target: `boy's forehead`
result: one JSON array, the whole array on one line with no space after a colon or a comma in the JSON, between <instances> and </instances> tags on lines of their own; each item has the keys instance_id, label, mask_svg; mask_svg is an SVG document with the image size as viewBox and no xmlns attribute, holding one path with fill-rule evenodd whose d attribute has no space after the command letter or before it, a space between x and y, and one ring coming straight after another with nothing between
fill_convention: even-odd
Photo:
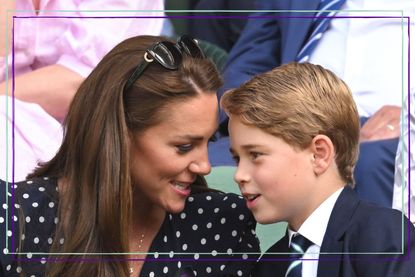
<instances>
[{"instance_id":1,"label":"boy's forehead","mask_svg":"<svg viewBox=\"0 0 415 277\"><path fill-rule=\"evenodd\" d=\"M260 127L253 124L248 123L244 122L244 121L240 115L231 115L233 114L229 115L229 122L228 127L229 131L235 130L243 130L246 132L250 132L250 133L259 135L260 134L265 134L271 136L275 136L263 128Z\"/></svg>"},{"instance_id":2,"label":"boy's forehead","mask_svg":"<svg viewBox=\"0 0 415 277\"><path fill-rule=\"evenodd\" d=\"M277 137L270 134L258 127L253 125L249 125L242 122L240 116L231 115L229 119L229 129L231 148L236 151L239 148L246 150L254 148L267 146L271 141L277 139Z\"/></svg>"},{"instance_id":3,"label":"boy's forehead","mask_svg":"<svg viewBox=\"0 0 415 277\"><path fill-rule=\"evenodd\" d=\"M243 122L241 116L239 115L235 115L231 114L230 116L229 114L229 122L228 127L230 132L236 132L243 131L253 133L258 132L260 129L257 127L250 124L247 124Z\"/></svg>"}]
</instances>

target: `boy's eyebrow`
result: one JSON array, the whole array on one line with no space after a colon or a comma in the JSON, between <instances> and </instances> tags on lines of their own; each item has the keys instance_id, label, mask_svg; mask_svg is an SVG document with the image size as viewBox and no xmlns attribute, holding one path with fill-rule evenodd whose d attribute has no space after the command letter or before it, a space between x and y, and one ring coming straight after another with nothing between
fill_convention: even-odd
<instances>
[{"instance_id":1,"label":"boy's eyebrow","mask_svg":"<svg viewBox=\"0 0 415 277\"><path fill-rule=\"evenodd\" d=\"M261 147L261 145L255 144L245 144L247 145L242 145L241 148L245 150L249 150L255 148Z\"/></svg>"},{"instance_id":2,"label":"boy's eyebrow","mask_svg":"<svg viewBox=\"0 0 415 277\"><path fill-rule=\"evenodd\" d=\"M245 144L247 145L242 145L241 148L246 151L248 151L255 148L260 147L261 147L261 145L253 144ZM237 152L231 147L230 146L229 151L232 153L230 154L234 154Z\"/></svg>"}]
</instances>

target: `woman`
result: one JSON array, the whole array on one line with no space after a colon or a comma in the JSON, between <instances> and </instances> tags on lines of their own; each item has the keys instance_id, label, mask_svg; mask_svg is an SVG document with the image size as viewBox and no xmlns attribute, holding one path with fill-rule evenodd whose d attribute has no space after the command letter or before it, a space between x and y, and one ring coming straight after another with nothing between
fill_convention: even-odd
<instances>
[{"instance_id":1,"label":"woman","mask_svg":"<svg viewBox=\"0 0 415 277\"><path fill-rule=\"evenodd\" d=\"M215 91L221 84L217 70L210 60L206 59L195 41L184 35L176 44L159 37L139 36L122 42L106 55L80 87L71 105L66 122L64 141L57 155L49 162L39 167L27 180L10 188L8 204L1 211L8 211L8 250L26 254L14 262L11 255L4 255L1 265L6 276L23 272L27 275L68 276L178 276L182 274L219 276L223 275L246 276L257 256L244 253L260 251L254 230L256 224L239 196L209 190L202 176L211 172L207 154L207 145L217 126L217 100ZM12 234L21 234L16 239ZM7 222L1 222L3 229Z\"/></svg>"}]
</instances>

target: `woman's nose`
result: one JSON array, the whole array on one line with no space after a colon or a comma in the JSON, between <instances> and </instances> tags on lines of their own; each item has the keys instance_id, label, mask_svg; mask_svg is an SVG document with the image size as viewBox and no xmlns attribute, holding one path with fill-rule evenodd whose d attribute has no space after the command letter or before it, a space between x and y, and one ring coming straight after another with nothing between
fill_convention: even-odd
<instances>
[{"instance_id":1,"label":"woman's nose","mask_svg":"<svg viewBox=\"0 0 415 277\"><path fill-rule=\"evenodd\" d=\"M211 165L208 158L207 149L199 156L199 157L190 163L189 168L189 170L193 173L201 175L208 175L211 171Z\"/></svg>"}]
</instances>

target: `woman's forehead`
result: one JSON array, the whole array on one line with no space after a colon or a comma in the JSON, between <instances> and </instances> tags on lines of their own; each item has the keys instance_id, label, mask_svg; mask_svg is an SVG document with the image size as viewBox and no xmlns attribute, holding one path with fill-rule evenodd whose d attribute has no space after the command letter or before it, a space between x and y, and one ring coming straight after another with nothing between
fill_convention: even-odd
<instances>
[{"instance_id":1,"label":"woman's forehead","mask_svg":"<svg viewBox=\"0 0 415 277\"><path fill-rule=\"evenodd\" d=\"M155 130L159 133L175 133L184 135L185 134L199 136L203 136L208 135L217 128L218 112L218 103L216 95L204 93L184 100L183 101L170 103L164 107L160 115L160 121L156 125L149 128Z\"/></svg>"}]
</instances>

